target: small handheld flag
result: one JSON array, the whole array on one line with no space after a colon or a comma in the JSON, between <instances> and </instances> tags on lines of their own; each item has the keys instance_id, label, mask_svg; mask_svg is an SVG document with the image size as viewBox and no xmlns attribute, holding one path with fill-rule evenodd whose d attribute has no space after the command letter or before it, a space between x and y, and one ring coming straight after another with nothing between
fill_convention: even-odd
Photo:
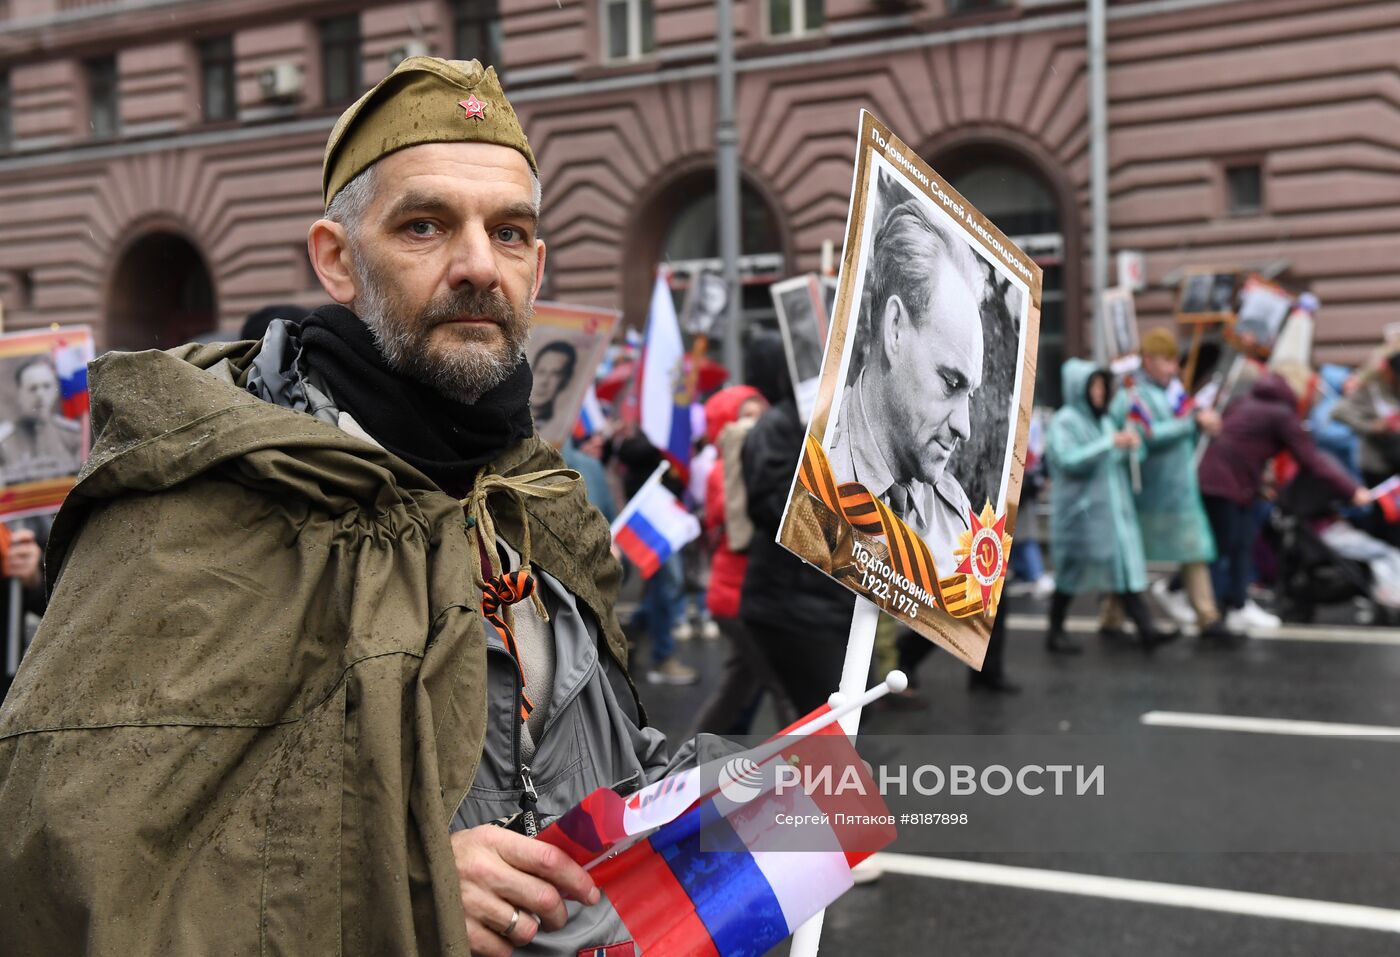
<instances>
[{"instance_id":1,"label":"small handheld flag","mask_svg":"<svg viewBox=\"0 0 1400 957\"><path fill-rule=\"evenodd\" d=\"M1380 509L1388 523L1400 523L1400 476L1393 476L1371 490L1371 495L1374 502Z\"/></svg>"},{"instance_id":2,"label":"small handheld flag","mask_svg":"<svg viewBox=\"0 0 1400 957\"><path fill-rule=\"evenodd\" d=\"M87 376L87 366L95 357L93 344L90 338L85 337L76 342L60 344L53 351L53 360L59 381L62 413L67 418L78 419L89 410L89 396Z\"/></svg>"},{"instance_id":3,"label":"small handheld flag","mask_svg":"<svg viewBox=\"0 0 1400 957\"><path fill-rule=\"evenodd\" d=\"M1166 391L1168 402L1173 411L1174 417L1183 417L1194 413L1196 406L1195 398L1189 393L1179 379L1173 379Z\"/></svg>"},{"instance_id":4,"label":"small handheld flag","mask_svg":"<svg viewBox=\"0 0 1400 957\"><path fill-rule=\"evenodd\" d=\"M1151 437L1153 429L1151 414L1138 395L1134 392L1126 417L1128 422L1136 423L1143 432L1145 437Z\"/></svg>"},{"instance_id":5,"label":"small handheld flag","mask_svg":"<svg viewBox=\"0 0 1400 957\"><path fill-rule=\"evenodd\" d=\"M843 716L908 683L901 672L891 672L886 680L851 702L817 709L758 748L670 776L625 799L610 789L600 788L538 835L586 867L643 954L727 956L765 953L853 886L852 867L895 839L893 825L864 823L889 815L882 796L838 723ZM860 797L842 796L815 785L779 784L777 770L805 766L812 770L850 769L860 782ZM779 825L780 817L815 822L799 833ZM861 819L858 825L841 824L846 817ZM714 784L700 786L702 775Z\"/></svg>"},{"instance_id":6,"label":"small handheld flag","mask_svg":"<svg viewBox=\"0 0 1400 957\"><path fill-rule=\"evenodd\" d=\"M624 508L612 525L612 536L619 549L638 566L644 578L650 578L670 556L701 534L700 523L660 481L669 465L663 462Z\"/></svg>"},{"instance_id":7,"label":"small handheld flag","mask_svg":"<svg viewBox=\"0 0 1400 957\"><path fill-rule=\"evenodd\" d=\"M590 437L602 428L605 420L603 411L594 385L589 385L583 399L579 417L573 429L573 437L576 442L582 442Z\"/></svg>"}]
</instances>

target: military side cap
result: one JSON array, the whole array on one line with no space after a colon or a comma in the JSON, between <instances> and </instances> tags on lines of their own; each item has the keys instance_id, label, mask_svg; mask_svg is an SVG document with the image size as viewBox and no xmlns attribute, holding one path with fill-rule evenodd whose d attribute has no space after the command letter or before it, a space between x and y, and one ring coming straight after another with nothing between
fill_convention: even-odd
<instances>
[{"instance_id":1,"label":"military side cap","mask_svg":"<svg viewBox=\"0 0 1400 957\"><path fill-rule=\"evenodd\" d=\"M1176 337L1166 328L1159 326L1150 330L1142 337L1141 346L1142 355L1155 356L1166 358L1179 358L1180 348Z\"/></svg>"},{"instance_id":2,"label":"military side cap","mask_svg":"<svg viewBox=\"0 0 1400 957\"><path fill-rule=\"evenodd\" d=\"M326 206L347 183L378 160L398 150L420 144L444 142L485 142L517 149L537 174L538 168L527 139L515 113L501 87L494 68L485 68L477 61L454 61L417 55L406 59L389 75L347 109L337 121L328 140L323 167L323 196Z\"/></svg>"}]
</instances>

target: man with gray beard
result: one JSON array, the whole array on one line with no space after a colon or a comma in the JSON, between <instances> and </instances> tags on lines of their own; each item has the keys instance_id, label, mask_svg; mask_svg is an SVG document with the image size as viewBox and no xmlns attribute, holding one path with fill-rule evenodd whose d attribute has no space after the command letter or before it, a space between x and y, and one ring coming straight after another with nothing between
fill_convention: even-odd
<instances>
[{"instance_id":1,"label":"man with gray beard","mask_svg":"<svg viewBox=\"0 0 1400 957\"><path fill-rule=\"evenodd\" d=\"M310 260L331 302L300 322L274 321L261 341L104 356L91 366L95 448L50 537L50 610L0 714L0 920L7 954L94 953L513 954L633 953L632 936L581 865L534 834L599 786L631 793L670 770L663 736L643 722L614 608L620 577L606 522L588 502L579 478L533 430L524 348L547 254L538 232L540 186L534 156L493 70L471 63L413 57L353 105L333 128L324 163L325 214L308 232ZM713 757L724 745L705 740L687 758Z\"/></svg>"}]
</instances>

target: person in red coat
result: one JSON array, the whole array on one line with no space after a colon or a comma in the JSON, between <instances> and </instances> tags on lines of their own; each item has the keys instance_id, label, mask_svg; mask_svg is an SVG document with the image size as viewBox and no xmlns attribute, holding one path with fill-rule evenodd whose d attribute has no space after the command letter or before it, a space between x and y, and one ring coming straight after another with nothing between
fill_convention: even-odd
<instances>
[{"instance_id":1,"label":"person in red coat","mask_svg":"<svg viewBox=\"0 0 1400 957\"><path fill-rule=\"evenodd\" d=\"M740 595L748 563L747 546L752 533L744 499L740 453L748 430L769 405L757 388L743 385L722 389L705 403L707 438L720 454L707 478L703 524L713 550L706 606L729 647L719 684L699 713L695 731L731 736L748 733L763 691L772 693L780 727L787 725L798 718L761 649L755 644L739 617Z\"/></svg>"}]
</instances>

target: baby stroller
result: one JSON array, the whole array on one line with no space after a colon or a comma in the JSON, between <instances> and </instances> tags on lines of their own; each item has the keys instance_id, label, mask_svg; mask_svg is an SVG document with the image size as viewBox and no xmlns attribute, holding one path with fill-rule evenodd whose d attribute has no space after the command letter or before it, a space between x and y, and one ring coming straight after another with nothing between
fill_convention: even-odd
<instances>
[{"instance_id":1,"label":"baby stroller","mask_svg":"<svg viewBox=\"0 0 1400 957\"><path fill-rule=\"evenodd\" d=\"M1400 581L1377 582L1374 568L1395 569L1400 556L1383 543L1366 535L1340 518L1341 504L1332 488L1304 471L1280 495L1271 514L1267 534L1277 559L1276 583L1281 615L1286 620L1305 623L1314 621L1318 607L1350 602L1357 608L1359 619L1382 624L1400 620Z\"/></svg>"}]
</instances>

